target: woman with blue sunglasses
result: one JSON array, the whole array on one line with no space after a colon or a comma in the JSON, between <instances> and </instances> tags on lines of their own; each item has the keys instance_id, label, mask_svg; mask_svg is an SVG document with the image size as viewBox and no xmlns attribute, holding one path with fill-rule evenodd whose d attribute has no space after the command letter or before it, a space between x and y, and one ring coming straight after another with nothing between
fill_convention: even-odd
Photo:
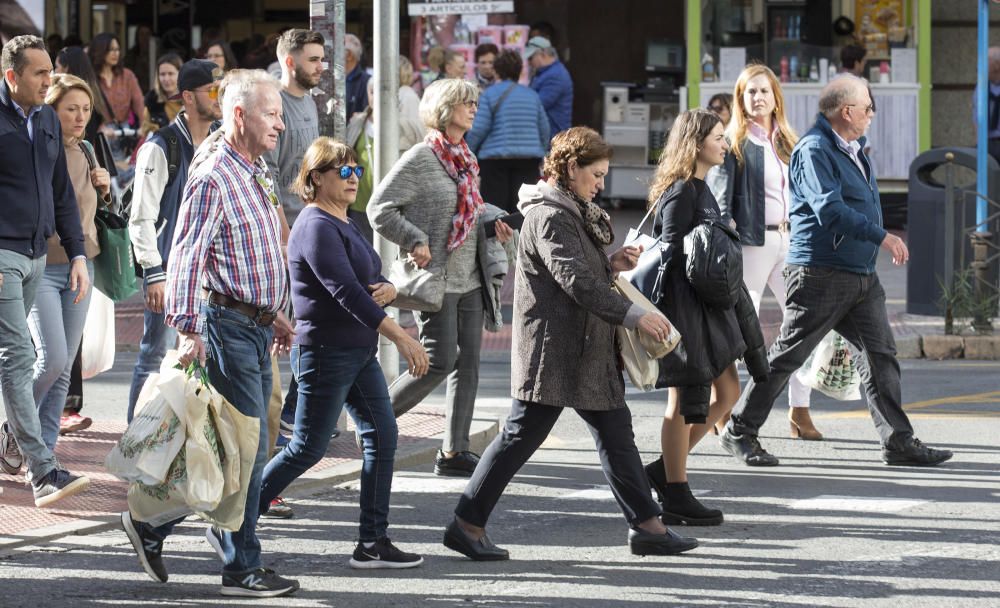
<instances>
[{"instance_id":1,"label":"woman with blue sunglasses","mask_svg":"<svg viewBox=\"0 0 1000 608\"><path fill-rule=\"evenodd\" d=\"M288 258L292 300L297 319L295 341L291 353L292 370L299 387L293 438L264 469L260 499L261 513L295 479L323 458L342 409L346 404L363 444L363 465L360 483L361 514L358 545L349 563L354 568L409 568L421 565L422 557L396 549L387 536L389 500L398 431L384 375L376 358L379 333L392 340L408 365L408 372L417 378L426 374L430 363L425 349L382 310L395 299L396 289L383 277L380 258L348 214L364 170L351 147L327 137L320 137L307 149L293 189L308 203L296 220L289 239Z\"/></svg>"}]
</instances>

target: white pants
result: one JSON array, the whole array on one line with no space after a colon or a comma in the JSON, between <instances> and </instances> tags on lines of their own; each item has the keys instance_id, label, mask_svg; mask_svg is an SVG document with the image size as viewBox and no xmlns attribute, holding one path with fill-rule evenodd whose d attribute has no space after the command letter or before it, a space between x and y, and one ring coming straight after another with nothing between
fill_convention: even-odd
<instances>
[{"instance_id":1,"label":"white pants","mask_svg":"<svg viewBox=\"0 0 1000 608\"><path fill-rule=\"evenodd\" d=\"M756 310L759 314L761 302L765 287L769 286L784 315L786 300L785 282L782 273L789 247L789 234L771 230L766 230L764 246L743 246L743 258L744 280L753 301ZM789 378L789 407L810 407L810 389L802 384L794 373Z\"/></svg>"}]
</instances>

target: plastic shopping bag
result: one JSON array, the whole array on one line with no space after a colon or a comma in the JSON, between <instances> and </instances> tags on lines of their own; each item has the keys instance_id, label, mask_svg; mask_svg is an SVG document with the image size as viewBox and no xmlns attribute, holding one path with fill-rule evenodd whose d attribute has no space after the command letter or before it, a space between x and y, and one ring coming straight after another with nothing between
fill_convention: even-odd
<instances>
[{"instance_id":1,"label":"plastic shopping bag","mask_svg":"<svg viewBox=\"0 0 1000 608\"><path fill-rule=\"evenodd\" d=\"M81 370L83 379L88 379L110 369L114 365L115 351L115 317L114 302L100 291L94 288L91 298L85 322L81 348Z\"/></svg>"},{"instance_id":2,"label":"plastic shopping bag","mask_svg":"<svg viewBox=\"0 0 1000 608\"><path fill-rule=\"evenodd\" d=\"M185 430L180 416L168 396L180 384L182 388L187 381L182 371L167 369L164 374L154 373L148 377L137 400L135 416L118 442L106 457L105 464L109 472L126 481L159 484L166 480L171 466L185 442Z\"/></svg>"},{"instance_id":3,"label":"plastic shopping bag","mask_svg":"<svg viewBox=\"0 0 1000 608\"><path fill-rule=\"evenodd\" d=\"M831 331L826 335L803 365L796 373L799 380L805 385L838 400L857 400L861 398L860 389L861 380L854 361L853 354L848 347L846 340L836 332Z\"/></svg>"}]
</instances>

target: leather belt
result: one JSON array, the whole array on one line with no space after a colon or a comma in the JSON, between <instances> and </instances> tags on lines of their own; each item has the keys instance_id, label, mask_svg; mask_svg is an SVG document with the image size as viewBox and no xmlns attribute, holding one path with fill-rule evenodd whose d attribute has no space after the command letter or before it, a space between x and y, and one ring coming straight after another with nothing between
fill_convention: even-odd
<instances>
[{"instance_id":1,"label":"leather belt","mask_svg":"<svg viewBox=\"0 0 1000 608\"><path fill-rule=\"evenodd\" d=\"M775 225L766 225L765 227L767 231L776 231L780 233L788 233L790 230L790 222L784 221L779 224Z\"/></svg>"},{"instance_id":2,"label":"leather belt","mask_svg":"<svg viewBox=\"0 0 1000 608\"><path fill-rule=\"evenodd\" d=\"M265 327L270 326L277 317L277 313L265 310L257 307L237 300L227 295L212 291L208 291L208 303L215 304L242 314L253 320L258 326Z\"/></svg>"}]
</instances>

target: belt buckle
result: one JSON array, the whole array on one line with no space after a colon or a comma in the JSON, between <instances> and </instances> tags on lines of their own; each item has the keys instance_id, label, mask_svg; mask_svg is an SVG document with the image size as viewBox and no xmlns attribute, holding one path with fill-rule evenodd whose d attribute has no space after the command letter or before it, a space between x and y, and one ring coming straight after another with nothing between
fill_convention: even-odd
<instances>
[{"instance_id":1,"label":"belt buckle","mask_svg":"<svg viewBox=\"0 0 1000 608\"><path fill-rule=\"evenodd\" d=\"M790 222L786 220L779 223L778 226L778 230L779 234L786 234L790 232Z\"/></svg>"},{"instance_id":2,"label":"belt buckle","mask_svg":"<svg viewBox=\"0 0 1000 608\"><path fill-rule=\"evenodd\" d=\"M258 308L256 313L253 318L254 323L260 325L262 320L265 315L270 314L262 308Z\"/></svg>"}]
</instances>

